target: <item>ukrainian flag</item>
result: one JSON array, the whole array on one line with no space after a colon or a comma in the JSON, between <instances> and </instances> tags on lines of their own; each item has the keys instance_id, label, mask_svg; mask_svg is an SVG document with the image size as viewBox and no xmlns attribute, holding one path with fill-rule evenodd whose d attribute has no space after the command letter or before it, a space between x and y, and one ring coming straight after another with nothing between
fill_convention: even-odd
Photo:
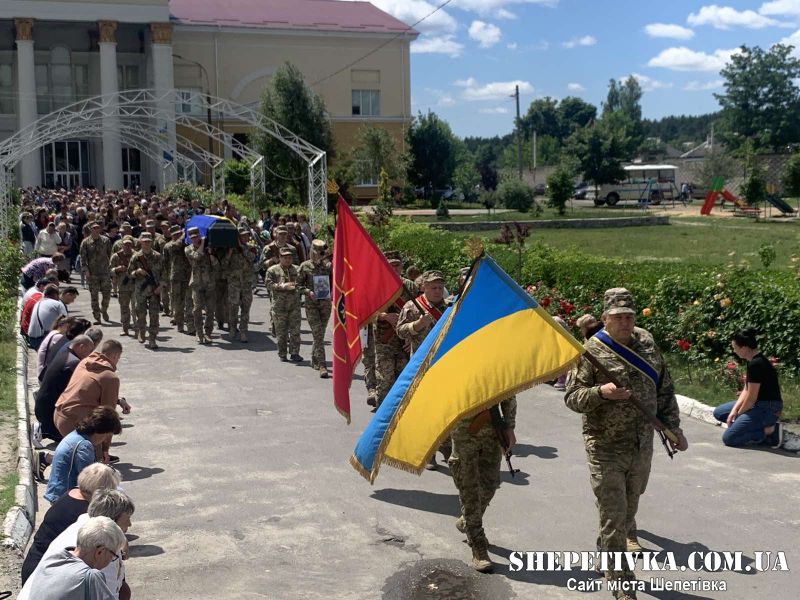
<instances>
[{"instance_id":1,"label":"ukrainian flag","mask_svg":"<svg viewBox=\"0 0 800 600\"><path fill-rule=\"evenodd\" d=\"M414 354L359 439L350 462L372 484L382 463L419 474L458 420L475 415L509 396L543 381L552 379L570 367L583 353L583 347L520 287L490 257L482 257L475 265L463 292L454 305L448 308Z\"/></svg>"}]
</instances>

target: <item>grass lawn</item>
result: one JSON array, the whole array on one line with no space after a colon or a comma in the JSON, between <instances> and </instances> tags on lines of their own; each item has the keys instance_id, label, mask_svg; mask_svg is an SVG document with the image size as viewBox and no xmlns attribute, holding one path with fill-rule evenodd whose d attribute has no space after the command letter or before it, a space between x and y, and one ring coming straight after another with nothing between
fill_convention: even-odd
<instances>
[{"instance_id":1,"label":"grass lawn","mask_svg":"<svg viewBox=\"0 0 800 600\"><path fill-rule=\"evenodd\" d=\"M637 260L658 260L706 266L723 265L745 259L754 267L762 266L757 250L764 243L773 243L778 257L772 267L781 268L789 267L791 254L800 254L800 222L771 222L759 223L737 219L706 219L690 217L671 217L669 226L634 227L615 229L545 229L532 231L531 238L541 240L557 248L566 249L573 247L585 252L602 256L621 257ZM499 234L499 230L479 233L483 238L492 239ZM459 233L471 237L475 233Z\"/></svg>"},{"instance_id":2,"label":"grass lawn","mask_svg":"<svg viewBox=\"0 0 800 600\"><path fill-rule=\"evenodd\" d=\"M490 216L484 211L476 215L451 214L450 218L441 222L482 222L505 221L525 221L548 220L577 219L585 218L600 219L643 216L642 211L634 208L625 208L615 209L580 207L573 210L568 209L564 216L558 215L554 210L545 208L538 217L529 212L525 213L516 211L506 212L493 212ZM412 221L423 223L439 222L440 220L434 215L414 216L410 217ZM652 212L650 214L658 217L659 213Z\"/></svg>"},{"instance_id":3,"label":"grass lawn","mask_svg":"<svg viewBox=\"0 0 800 600\"><path fill-rule=\"evenodd\" d=\"M0 419L5 429L9 429L14 436L12 452L16 455L16 360L17 343L12 340L1 340L0 345ZM0 479L0 518L4 517L9 508L14 504L15 487L18 482L18 475L15 467Z\"/></svg>"}]
</instances>

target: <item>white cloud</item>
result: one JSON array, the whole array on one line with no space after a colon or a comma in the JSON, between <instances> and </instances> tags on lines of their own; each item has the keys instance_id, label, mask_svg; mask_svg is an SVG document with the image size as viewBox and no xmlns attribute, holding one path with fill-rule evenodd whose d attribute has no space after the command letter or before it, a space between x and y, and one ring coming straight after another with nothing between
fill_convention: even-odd
<instances>
[{"instance_id":1,"label":"white cloud","mask_svg":"<svg viewBox=\"0 0 800 600\"><path fill-rule=\"evenodd\" d=\"M732 54L739 51L738 49L724 50L716 50L711 54L692 50L685 47L672 47L664 50L647 63L649 67L660 67L678 71L718 71L724 67Z\"/></svg>"},{"instance_id":2,"label":"white cloud","mask_svg":"<svg viewBox=\"0 0 800 600\"><path fill-rule=\"evenodd\" d=\"M435 10L438 3L434 4L425 0L371 0L372 4L410 26ZM445 10L439 10L415 27L422 34L430 33L454 33L458 27L458 21Z\"/></svg>"},{"instance_id":3,"label":"white cloud","mask_svg":"<svg viewBox=\"0 0 800 600\"><path fill-rule=\"evenodd\" d=\"M516 42L513 42L506 44L507 49L512 50L512 51L518 49L518 45Z\"/></svg>"},{"instance_id":4,"label":"white cloud","mask_svg":"<svg viewBox=\"0 0 800 600\"><path fill-rule=\"evenodd\" d=\"M689 81L683 88L684 91L705 91L718 89L722 88L724 83L723 80L715 80L706 82L696 81Z\"/></svg>"},{"instance_id":5,"label":"white cloud","mask_svg":"<svg viewBox=\"0 0 800 600\"><path fill-rule=\"evenodd\" d=\"M651 78L651 77L634 72L629 75L633 77L637 80L643 92L649 92L661 89L671 88L674 84L664 82ZM620 81L624 81L629 77L627 76L619 77Z\"/></svg>"},{"instance_id":6,"label":"white cloud","mask_svg":"<svg viewBox=\"0 0 800 600\"><path fill-rule=\"evenodd\" d=\"M800 58L800 30L798 30L789 36L781 39L779 43L786 45L790 45L794 47L792 54L794 58Z\"/></svg>"},{"instance_id":7,"label":"white cloud","mask_svg":"<svg viewBox=\"0 0 800 600\"><path fill-rule=\"evenodd\" d=\"M478 42L481 48L488 48L498 43L502 36L501 30L495 25L478 20L471 22L468 33L470 38Z\"/></svg>"},{"instance_id":8,"label":"white cloud","mask_svg":"<svg viewBox=\"0 0 800 600\"><path fill-rule=\"evenodd\" d=\"M484 114L493 114L498 115L503 114L507 114L510 112L508 108L502 107L495 107L491 108L482 108L478 110L479 113Z\"/></svg>"},{"instance_id":9,"label":"white cloud","mask_svg":"<svg viewBox=\"0 0 800 600\"><path fill-rule=\"evenodd\" d=\"M800 16L800 0L774 0L761 5L758 12L763 15L774 16L791 16L796 17Z\"/></svg>"},{"instance_id":10,"label":"white cloud","mask_svg":"<svg viewBox=\"0 0 800 600\"><path fill-rule=\"evenodd\" d=\"M653 23L645 26L644 30L650 37L659 38L666 38L686 40L691 39L694 35L694 31L688 28L675 24Z\"/></svg>"},{"instance_id":11,"label":"white cloud","mask_svg":"<svg viewBox=\"0 0 800 600\"><path fill-rule=\"evenodd\" d=\"M751 10L739 11L731 7L725 6L712 5L701 7L698 13L691 13L686 20L688 24L694 26L710 25L717 29L725 30L734 27L743 27L751 29L760 29L772 26L781 26L780 22Z\"/></svg>"},{"instance_id":12,"label":"white cloud","mask_svg":"<svg viewBox=\"0 0 800 600\"><path fill-rule=\"evenodd\" d=\"M470 77L465 80L459 80L455 82L456 86L464 88L462 92L462 98L469 101L494 101L508 98L515 93L515 86L519 86L520 93L529 93L533 92L533 87L529 82L518 80L506 82L492 82L481 86L474 77Z\"/></svg>"},{"instance_id":13,"label":"white cloud","mask_svg":"<svg viewBox=\"0 0 800 600\"><path fill-rule=\"evenodd\" d=\"M411 44L411 53L420 54L444 54L454 58L459 57L463 50L463 45L455 40L454 36L450 35L444 35L442 36L422 36Z\"/></svg>"},{"instance_id":14,"label":"white cloud","mask_svg":"<svg viewBox=\"0 0 800 600\"><path fill-rule=\"evenodd\" d=\"M446 95L441 96L437 102L438 106L445 107L453 107L456 103L455 99L449 94L444 94Z\"/></svg>"},{"instance_id":15,"label":"white cloud","mask_svg":"<svg viewBox=\"0 0 800 600\"><path fill-rule=\"evenodd\" d=\"M592 46L597 43L597 39L593 36L589 35L585 35L585 36L574 38L566 42L562 42L562 46L566 48L574 48L578 46Z\"/></svg>"},{"instance_id":16,"label":"white cloud","mask_svg":"<svg viewBox=\"0 0 800 600\"><path fill-rule=\"evenodd\" d=\"M495 17L499 19L510 20L515 20L517 17L517 15L510 11L504 8L500 8L495 12Z\"/></svg>"},{"instance_id":17,"label":"white cloud","mask_svg":"<svg viewBox=\"0 0 800 600\"><path fill-rule=\"evenodd\" d=\"M579 83L568 83L567 85L567 89L568 91L577 93L585 91L585 87Z\"/></svg>"}]
</instances>

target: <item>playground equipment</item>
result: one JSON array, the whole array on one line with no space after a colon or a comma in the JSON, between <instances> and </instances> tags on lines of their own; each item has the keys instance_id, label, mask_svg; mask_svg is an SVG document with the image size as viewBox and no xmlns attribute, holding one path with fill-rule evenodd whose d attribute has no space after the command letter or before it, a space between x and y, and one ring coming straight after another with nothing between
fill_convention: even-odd
<instances>
[{"instance_id":1,"label":"playground equipment","mask_svg":"<svg viewBox=\"0 0 800 600\"><path fill-rule=\"evenodd\" d=\"M724 186L724 178L720 177L715 177L712 181L711 189L707 192L704 203L701 209L701 215L710 215L712 210L715 205L718 198L722 198L722 203L729 202L734 205L734 210L738 210L741 214L758 218L761 212L760 208L748 206L745 202L728 191Z\"/></svg>"}]
</instances>

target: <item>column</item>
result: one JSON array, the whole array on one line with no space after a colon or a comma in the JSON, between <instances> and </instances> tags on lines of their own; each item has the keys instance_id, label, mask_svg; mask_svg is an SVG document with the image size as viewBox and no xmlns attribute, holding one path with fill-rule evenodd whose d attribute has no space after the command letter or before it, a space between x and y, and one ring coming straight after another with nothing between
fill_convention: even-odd
<instances>
[{"instance_id":1,"label":"column","mask_svg":"<svg viewBox=\"0 0 800 600\"><path fill-rule=\"evenodd\" d=\"M159 136L162 141L161 146L158 150L158 155L163 156L165 160L171 160L174 164L176 153L175 106L174 99L170 93L174 88L172 41L172 25L168 23L150 23L151 32L154 88L157 95L163 99L158 102L158 107L162 114L156 121L156 125ZM176 182L176 172L175 168L170 168L165 171L164 185ZM159 171L162 167L163 162L158 165ZM161 181L160 172L157 181Z\"/></svg>"},{"instance_id":2,"label":"column","mask_svg":"<svg viewBox=\"0 0 800 600\"><path fill-rule=\"evenodd\" d=\"M15 19L17 53L18 93L18 126L20 130L33 123L38 119L35 71L34 44L32 33L33 19L25 18ZM18 170L18 183L23 187L33 187L41 185L42 178L41 167L41 149L37 148L20 161Z\"/></svg>"},{"instance_id":3,"label":"column","mask_svg":"<svg viewBox=\"0 0 800 600\"><path fill-rule=\"evenodd\" d=\"M105 188L109 190L117 190L123 187L121 142L119 135L119 127L118 104L115 97L104 110L103 123L102 150L104 183ZM115 95L118 91L118 81L116 47L116 37L117 21L99 21L100 84L101 95Z\"/></svg>"}]
</instances>

